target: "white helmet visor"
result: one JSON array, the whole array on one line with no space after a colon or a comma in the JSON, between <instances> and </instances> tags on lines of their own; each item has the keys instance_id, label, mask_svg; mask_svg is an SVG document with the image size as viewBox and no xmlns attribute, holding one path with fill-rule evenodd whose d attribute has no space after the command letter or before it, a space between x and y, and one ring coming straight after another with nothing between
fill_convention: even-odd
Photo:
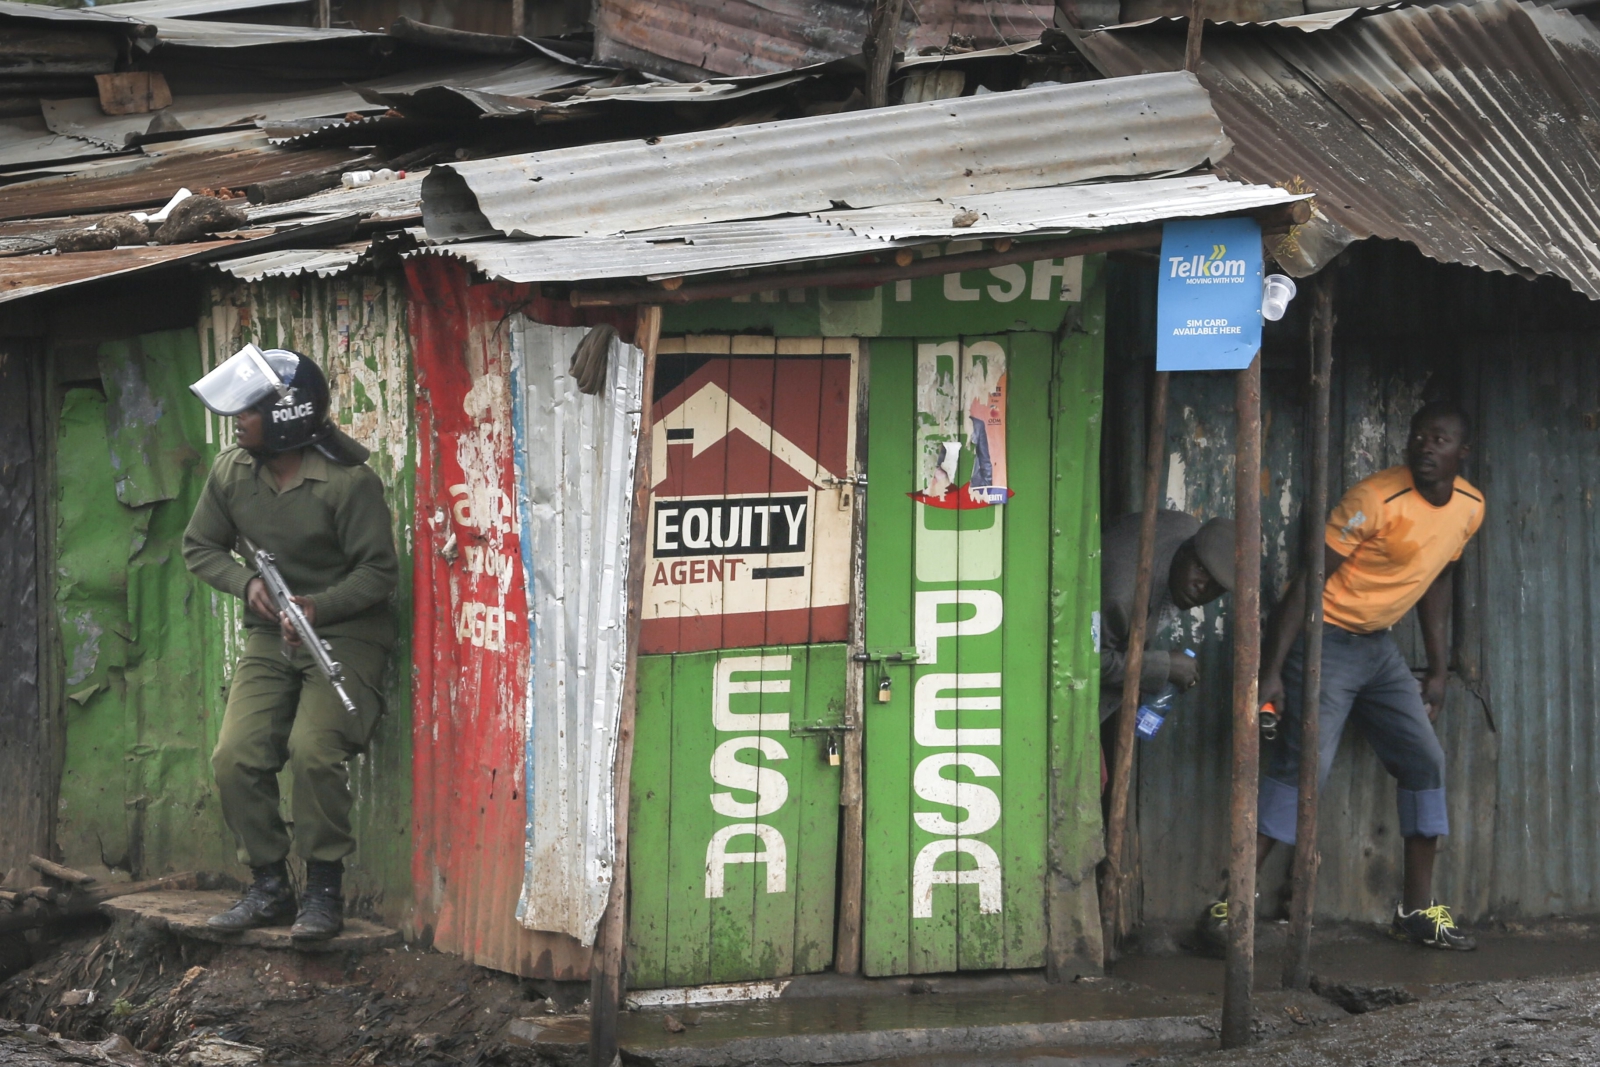
<instances>
[{"instance_id":1,"label":"white helmet visor","mask_svg":"<svg viewBox=\"0 0 1600 1067\"><path fill-rule=\"evenodd\" d=\"M243 348L190 386L191 390L210 411L223 416L238 415L272 394L282 395L288 387L280 379L258 347L247 343Z\"/></svg>"}]
</instances>

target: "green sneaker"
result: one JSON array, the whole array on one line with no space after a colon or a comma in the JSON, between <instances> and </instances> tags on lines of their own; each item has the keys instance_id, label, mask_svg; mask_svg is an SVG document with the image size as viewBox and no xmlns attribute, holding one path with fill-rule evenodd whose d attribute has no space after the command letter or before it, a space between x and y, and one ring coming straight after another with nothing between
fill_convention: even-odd
<instances>
[{"instance_id":1,"label":"green sneaker","mask_svg":"<svg viewBox=\"0 0 1600 1067\"><path fill-rule=\"evenodd\" d=\"M1429 907L1407 913L1398 905L1388 933L1397 940L1426 947L1455 951L1471 951L1477 948L1477 942L1458 928L1446 906L1434 904Z\"/></svg>"},{"instance_id":2,"label":"green sneaker","mask_svg":"<svg viewBox=\"0 0 1600 1067\"><path fill-rule=\"evenodd\" d=\"M1197 922L1196 929L1199 950L1204 955L1220 958L1226 957L1229 936L1229 905L1227 901L1219 899L1208 906Z\"/></svg>"}]
</instances>

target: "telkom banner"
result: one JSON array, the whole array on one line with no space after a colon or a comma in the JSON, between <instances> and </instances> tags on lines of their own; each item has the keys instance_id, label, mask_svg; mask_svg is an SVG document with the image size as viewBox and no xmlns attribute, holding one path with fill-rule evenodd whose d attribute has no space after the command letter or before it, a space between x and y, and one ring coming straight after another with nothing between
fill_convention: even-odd
<instances>
[{"instance_id":1,"label":"telkom banner","mask_svg":"<svg viewBox=\"0 0 1600 1067\"><path fill-rule=\"evenodd\" d=\"M1238 370L1248 367L1261 345L1263 274L1260 226L1254 219L1228 219L1165 223L1160 257L1157 320L1157 369L1161 371Z\"/></svg>"}]
</instances>

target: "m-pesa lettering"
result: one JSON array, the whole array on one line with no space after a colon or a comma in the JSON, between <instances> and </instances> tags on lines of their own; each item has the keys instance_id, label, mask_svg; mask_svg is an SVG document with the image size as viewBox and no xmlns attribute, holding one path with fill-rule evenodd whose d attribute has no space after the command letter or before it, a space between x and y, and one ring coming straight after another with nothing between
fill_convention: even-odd
<instances>
[{"instance_id":1,"label":"m-pesa lettering","mask_svg":"<svg viewBox=\"0 0 1600 1067\"><path fill-rule=\"evenodd\" d=\"M997 722L1001 711L1002 672L922 673L915 683L913 697L913 739L919 748L955 750L933 752L919 759L913 773L913 790L918 799L942 810L913 812L913 820L920 829L940 837L919 849L912 870L912 919L932 919L935 887L970 885L977 887L979 914L997 914L1003 910L1003 871L995 848L976 837L991 830L1001 821L1000 795L986 784L950 776L956 768L965 768L972 778L1000 780L1001 770L992 757L971 750L992 747L997 755L1002 742L1002 728L962 723L963 713L990 712L985 722ZM994 633L1002 627L1005 601L998 591L978 589L919 590L916 594L915 627L918 667L939 665L939 641ZM970 856L973 866L963 867L939 861L955 852ZM940 607L954 607L955 619L940 621ZM964 815L952 820L946 811L959 808Z\"/></svg>"},{"instance_id":2,"label":"m-pesa lettering","mask_svg":"<svg viewBox=\"0 0 1600 1067\"><path fill-rule=\"evenodd\" d=\"M785 676L793 671L792 655L739 655L722 657L716 664L713 681L711 717L714 730L742 734L719 743L710 761L711 780L725 790L710 794L710 804L718 815L745 820L718 828L709 840L706 851L704 895L708 899L722 898L726 890L726 867L731 864L761 864L765 867L764 890L770 894L787 892L787 844L781 831L771 824L752 821L776 814L789 799L789 780L769 763L789 759L789 753L775 735L786 736L790 728L789 712L735 711L732 697L791 693L791 680ZM756 837L758 849L733 849L732 843L743 837ZM761 762L751 763L738 757L752 751ZM740 702L740 707L761 707L760 699ZM734 674L758 676L734 680Z\"/></svg>"}]
</instances>

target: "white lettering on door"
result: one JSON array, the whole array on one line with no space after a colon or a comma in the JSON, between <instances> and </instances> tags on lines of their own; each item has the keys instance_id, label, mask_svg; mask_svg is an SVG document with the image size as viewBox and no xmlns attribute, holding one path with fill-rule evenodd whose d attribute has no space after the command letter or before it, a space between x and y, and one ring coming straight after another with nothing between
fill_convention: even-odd
<instances>
[{"instance_id":1,"label":"white lettering on door","mask_svg":"<svg viewBox=\"0 0 1600 1067\"><path fill-rule=\"evenodd\" d=\"M788 759L787 750L770 732L788 733L790 712L733 711L733 698L791 692L790 678L769 676L789 673L794 665L792 655L731 655L720 658L713 671L712 720L716 731L739 731L745 735L720 742L709 763L712 782L728 790L709 794L710 804L719 815L747 820L771 816L787 802L789 789L786 777L769 763ZM760 822L742 822L718 828L707 845L705 868L705 898L716 899L725 896L727 864L764 864L766 893L785 893L787 884L787 848L779 829ZM761 846L753 851L731 851L729 842L746 834L757 837ZM742 762L737 755L748 750L759 751L762 764ZM733 790L754 794L754 801L738 799ZM763 677L734 679L734 674L754 674ZM759 708L760 700L748 702Z\"/></svg>"}]
</instances>

